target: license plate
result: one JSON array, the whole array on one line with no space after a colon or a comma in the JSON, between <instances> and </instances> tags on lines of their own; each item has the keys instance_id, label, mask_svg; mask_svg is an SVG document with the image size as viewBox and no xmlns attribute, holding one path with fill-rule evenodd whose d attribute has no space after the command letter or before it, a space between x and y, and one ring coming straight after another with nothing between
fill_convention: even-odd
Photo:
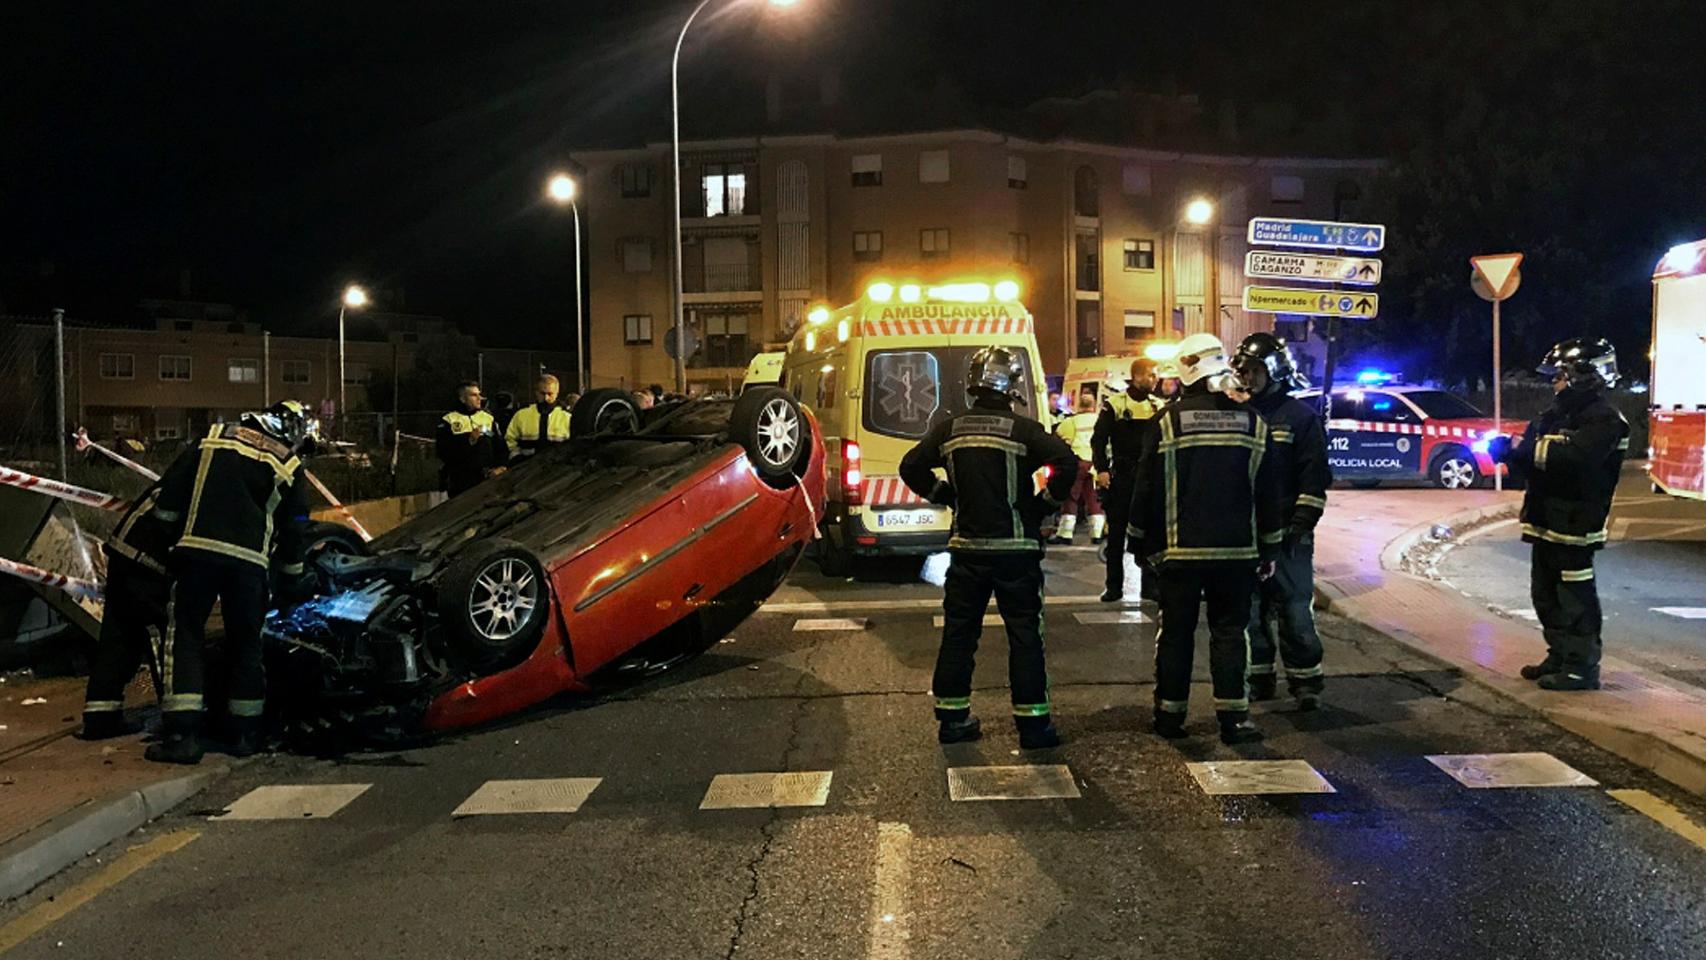
<instances>
[{"instance_id":1,"label":"license plate","mask_svg":"<svg viewBox=\"0 0 1706 960\"><path fill-rule=\"evenodd\" d=\"M901 529L927 527L935 525L938 519L937 511L930 509L919 509L915 510L901 510L881 511L875 513L876 528L881 529Z\"/></svg>"}]
</instances>

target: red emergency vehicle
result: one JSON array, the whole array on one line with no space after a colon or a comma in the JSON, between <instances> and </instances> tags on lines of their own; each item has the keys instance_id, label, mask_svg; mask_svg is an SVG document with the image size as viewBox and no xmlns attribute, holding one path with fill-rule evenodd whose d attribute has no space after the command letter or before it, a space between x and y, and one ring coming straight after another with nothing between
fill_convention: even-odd
<instances>
[{"instance_id":1,"label":"red emergency vehicle","mask_svg":"<svg viewBox=\"0 0 1706 960\"><path fill-rule=\"evenodd\" d=\"M1654 274L1652 357L1650 404L1649 474L1656 489L1680 497L1706 500L1706 239L1672 248L1658 264Z\"/></svg>"}]
</instances>

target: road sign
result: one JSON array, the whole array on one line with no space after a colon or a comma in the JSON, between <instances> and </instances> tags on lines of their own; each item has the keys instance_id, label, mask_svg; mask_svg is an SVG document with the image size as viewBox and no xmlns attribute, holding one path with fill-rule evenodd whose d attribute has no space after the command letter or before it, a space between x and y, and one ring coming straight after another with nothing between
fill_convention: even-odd
<instances>
[{"instance_id":1,"label":"road sign","mask_svg":"<svg viewBox=\"0 0 1706 960\"><path fill-rule=\"evenodd\" d=\"M1379 299L1377 294L1359 291L1333 291L1257 286L1251 285L1244 289L1244 310L1256 312L1301 314L1362 319L1372 318L1377 315Z\"/></svg>"},{"instance_id":2,"label":"road sign","mask_svg":"<svg viewBox=\"0 0 1706 960\"><path fill-rule=\"evenodd\" d=\"M1385 225L1259 217L1249 220L1247 240L1250 244L1288 246L1327 250L1342 250L1358 253L1371 253L1381 251L1385 245Z\"/></svg>"},{"instance_id":3,"label":"road sign","mask_svg":"<svg viewBox=\"0 0 1706 960\"><path fill-rule=\"evenodd\" d=\"M1249 251L1246 256L1245 275L1252 278L1278 278L1307 282L1342 283L1374 286L1380 282L1383 261L1372 258L1341 257L1292 253L1279 251Z\"/></svg>"},{"instance_id":4,"label":"road sign","mask_svg":"<svg viewBox=\"0 0 1706 960\"><path fill-rule=\"evenodd\" d=\"M668 356L674 360L678 355L678 339L685 348L679 355L689 358L693 357L699 349L699 338L697 332L691 328L686 328L684 332L677 332L683 329L677 326L673 326L666 332L665 341L665 349Z\"/></svg>"},{"instance_id":5,"label":"road sign","mask_svg":"<svg viewBox=\"0 0 1706 960\"><path fill-rule=\"evenodd\" d=\"M1520 253L1488 255L1471 258L1473 272L1471 282L1476 293L1484 299L1494 301L1506 299L1516 292L1521 278L1519 268L1524 255Z\"/></svg>"}]
</instances>

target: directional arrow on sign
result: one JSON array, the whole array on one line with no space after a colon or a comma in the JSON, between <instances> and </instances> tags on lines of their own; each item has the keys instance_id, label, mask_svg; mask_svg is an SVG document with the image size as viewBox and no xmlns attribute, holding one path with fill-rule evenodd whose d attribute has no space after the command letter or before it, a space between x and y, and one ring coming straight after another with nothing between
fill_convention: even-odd
<instances>
[{"instance_id":1,"label":"directional arrow on sign","mask_svg":"<svg viewBox=\"0 0 1706 960\"><path fill-rule=\"evenodd\" d=\"M1508 298L1515 290L1516 285L1512 278L1518 277L1517 270L1525 256L1521 253L1486 255L1470 258L1473 268L1483 281L1490 292L1492 300L1502 300Z\"/></svg>"}]
</instances>

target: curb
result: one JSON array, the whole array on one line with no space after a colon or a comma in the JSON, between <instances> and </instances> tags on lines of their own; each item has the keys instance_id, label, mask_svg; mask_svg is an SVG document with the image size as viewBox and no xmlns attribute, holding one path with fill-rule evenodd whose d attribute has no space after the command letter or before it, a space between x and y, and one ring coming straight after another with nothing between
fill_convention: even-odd
<instances>
[{"instance_id":1,"label":"curb","mask_svg":"<svg viewBox=\"0 0 1706 960\"><path fill-rule=\"evenodd\" d=\"M22 895L95 851L158 818L229 773L232 766L218 765L132 790L94 806L92 810L73 810L0 849L0 903Z\"/></svg>"},{"instance_id":2,"label":"curb","mask_svg":"<svg viewBox=\"0 0 1706 960\"><path fill-rule=\"evenodd\" d=\"M1346 606L1347 595L1337 584L1315 582L1315 607L1355 622L1420 655L1458 671L1463 679L1535 713L1557 726L1696 795L1706 796L1706 737L1698 737L1697 744L1671 730L1645 727L1641 724L1608 719L1583 709L1584 704L1558 705L1533 703L1511 690L1518 678L1497 674L1478 664L1454 661L1427 646L1361 620ZM1390 574L1433 582L1406 571L1406 557L1438 525L1447 525L1457 531L1466 531L1518 515L1519 503L1500 503L1467 510L1414 526L1389 542L1380 553L1380 567Z\"/></svg>"}]
</instances>

